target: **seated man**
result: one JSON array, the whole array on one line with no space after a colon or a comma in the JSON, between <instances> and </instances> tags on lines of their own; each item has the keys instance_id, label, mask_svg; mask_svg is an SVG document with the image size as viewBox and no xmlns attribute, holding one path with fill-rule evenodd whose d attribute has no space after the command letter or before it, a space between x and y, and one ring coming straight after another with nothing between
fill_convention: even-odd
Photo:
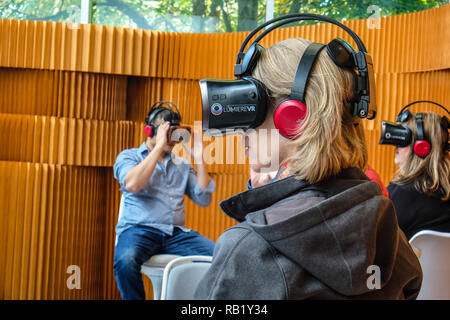
<instances>
[{"instance_id":1,"label":"seated man","mask_svg":"<svg viewBox=\"0 0 450 320\"><path fill-rule=\"evenodd\" d=\"M209 176L203 163L201 142L196 141L196 145L201 147L191 153L197 165L197 174L193 169L189 162L172 154L174 144L168 137L168 132L171 125L178 124L181 119L179 113L160 105L156 108L152 107L146 120L146 134L148 138L140 147L124 150L118 156L114 165L114 176L119 181L124 199L123 214L116 227L116 232L118 240L115 250L114 263L114 271L119 290L123 299L145 299L145 294L140 270L142 264L152 256L161 253L181 255L213 255L214 242L194 231L185 228L184 194L188 195L195 203L201 206L207 206L211 203L212 193L215 189L215 183Z\"/></svg>"}]
</instances>

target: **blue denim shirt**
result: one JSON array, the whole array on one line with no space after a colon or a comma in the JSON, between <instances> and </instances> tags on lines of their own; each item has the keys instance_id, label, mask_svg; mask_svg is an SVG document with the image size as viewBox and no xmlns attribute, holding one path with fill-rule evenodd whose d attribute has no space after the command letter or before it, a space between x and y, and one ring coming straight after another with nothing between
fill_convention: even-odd
<instances>
[{"instance_id":1,"label":"blue denim shirt","mask_svg":"<svg viewBox=\"0 0 450 320\"><path fill-rule=\"evenodd\" d=\"M139 148L126 149L118 155L114 167L114 177L119 181L124 199L124 205L122 215L117 224L116 231L117 236L125 230L135 225L148 226L156 228L167 234L172 235L174 227L178 227L184 230L190 230L184 227L185 223L184 196L185 194L200 206L209 206L216 186L212 178L205 189L201 189L197 182L197 175L189 162L168 152L165 157L164 164L158 161L151 178L146 186L137 193L131 193L125 187L125 178L129 170L136 166L151 153L145 142Z\"/></svg>"}]
</instances>

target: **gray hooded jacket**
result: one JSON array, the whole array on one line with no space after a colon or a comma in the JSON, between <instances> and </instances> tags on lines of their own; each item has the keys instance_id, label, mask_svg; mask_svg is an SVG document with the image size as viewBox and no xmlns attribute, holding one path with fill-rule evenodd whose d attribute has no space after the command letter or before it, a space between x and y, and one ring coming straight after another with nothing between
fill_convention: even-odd
<instances>
[{"instance_id":1,"label":"gray hooded jacket","mask_svg":"<svg viewBox=\"0 0 450 320\"><path fill-rule=\"evenodd\" d=\"M422 282L422 273L418 259L398 226L392 202L383 196L378 184L369 180L360 169L349 168L333 179L312 185L291 177L241 193L221 202L221 209L228 215L241 223L225 231L217 241L211 267L200 283L195 293L196 299L413 299L417 297Z\"/></svg>"}]
</instances>

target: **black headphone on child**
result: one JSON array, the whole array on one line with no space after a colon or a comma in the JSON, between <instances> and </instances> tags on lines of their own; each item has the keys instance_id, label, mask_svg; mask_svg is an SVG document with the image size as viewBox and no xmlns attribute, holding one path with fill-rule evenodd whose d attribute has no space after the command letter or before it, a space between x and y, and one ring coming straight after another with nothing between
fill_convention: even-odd
<instances>
[{"instance_id":1,"label":"black headphone on child","mask_svg":"<svg viewBox=\"0 0 450 320\"><path fill-rule=\"evenodd\" d=\"M351 106L350 113L361 118L374 119L376 115L375 82L372 59L359 37L349 28L335 20L315 14L290 14L270 20L253 30L246 38L240 48L234 70L235 80L226 80L204 79L200 80L203 110L203 131L208 134L207 129L218 129L222 133L228 133L226 129L241 129L245 130L258 127L266 117L269 98L268 90L263 83L252 77L251 74L264 48L258 42L271 31L289 23L305 20L314 20L328 22L338 26L346 31L354 39L359 51L354 50L347 42L340 38L336 38L326 45L312 42L306 49L301 58L295 74L290 96L284 100L276 107L274 115L274 124L281 134L290 139L296 139L298 125L306 118L307 108L304 97L311 71L318 56L322 49L326 48L327 54L338 67L352 71L354 81L354 99L349 101ZM267 26L274 24L259 35L251 44L244 54L244 49L254 35ZM239 112L239 117L232 116Z\"/></svg>"},{"instance_id":2,"label":"black headphone on child","mask_svg":"<svg viewBox=\"0 0 450 320\"><path fill-rule=\"evenodd\" d=\"M431 146L430 142L426 140L424 136L423 121L423 113L417 113L416 116L417 140L414 142L413 150L415 154L422 158L426 157L431 151ZM424 100L421 100L410 103L402 108L397 116L396 121L397 122L403 123L407 121L411 113L407 109L411 106L418 103L430 103L435 105L443 109L450 115L450 111L440 104L432 101ZM449 136L448 134L449 122L448 118L446 116L442 116L440 122L441 128L447 132L447 141L444 146L444 152L450 151L450 144L448 140Z\"/></svg>"},{"instance_id":3,"label":"black headphone on child","mask_svg":"<svg viewBox=\"0 0 450 320\"><path fill-rule=\"evenodd\" d=\"M165 110L171 111L164 117L164 121L170 122L170 126L179 126L181 122L181 115L177 107L174 103L166 101L157 101L151 106L147 116L145 120L146 124L144 131L146 136L151 138L157 134L157 130L158 126L154 126L152 123L158 114Z\"/></svg>"}]
</instances>

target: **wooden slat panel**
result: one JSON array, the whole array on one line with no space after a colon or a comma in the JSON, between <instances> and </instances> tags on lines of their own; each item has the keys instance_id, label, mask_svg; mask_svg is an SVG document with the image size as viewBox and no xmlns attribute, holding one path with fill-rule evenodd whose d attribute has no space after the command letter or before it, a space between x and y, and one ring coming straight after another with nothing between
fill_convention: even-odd
<instances>
[{"instance_id":1,"label":"wooden slat panel","mask_svg":"<svg viewBox=\"0 0 450 320\"><path fill-rule=\"evenodd\" d=\"M70 29L66 23L16 20L0 20L0 66L7 67L65 70L171 78L198 79L214 75L218 77L231 77L235 57L241 42L248 32L221 34L183 34L95 25L80 25L80 29ZM343 22L354 30L367 45L368 51L374 56L375 72L418 72L450 68L450 43L442 40L450 37L450 4L416 13L380 18L380 29L368 28L368 20L354 20ZM261 43L269 45L289 37L302 37L318 42L326 43L336 36L350 39L341 29L325 24L275 30ZM193 45L187 50L179 50L184 37ZM216 43L221 38L221 44Z\"/></svg>"},{"instance_id":2,"label":"wooden slat panel","mask_svg":"<svg viewBox=\"0 0 450 320\"><path fill-rule=\"evenodd\" d=\"M28 114L85 119L108 120L126 120L127 77L88 73L23 69L0 68L0 113Z\"/></svg>"},{"instance_id":3,"label":"wooden slat panel","mask_svg":"<svg viewBox=\"0 0 450 320\"><path fill-rule=\"evenodd\" d=\"M100 280L104 276L102 268L97 267L104 264L103 255L105 251L104 235L111 232L105 224L105 177L110 176L105 172L111 168L65 167L54 165L0 161L0 187L2 203L7 204L0 209L1 222L0 231L6 241L2 242L1 261L3 270L0 280L0 299L7 299L99 299L103 297L103 285ZM69 275L66 271L69 265L79 265L81 272L81 290L69 290L65 284Z\"/></svg>"}]
</instances>

